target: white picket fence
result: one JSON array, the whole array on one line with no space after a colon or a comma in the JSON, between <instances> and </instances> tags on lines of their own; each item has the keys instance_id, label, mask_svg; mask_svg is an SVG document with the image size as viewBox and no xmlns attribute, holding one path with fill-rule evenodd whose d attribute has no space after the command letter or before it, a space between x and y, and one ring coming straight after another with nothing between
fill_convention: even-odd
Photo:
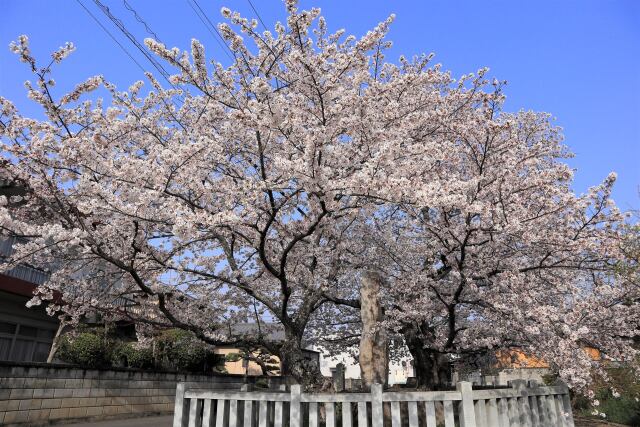
<instances>
[{"instance_id":1,"label":"white picket fence","mask_svg":"<svg viewBox=\"0 0 640 427\"><path fill-rule=\"evenodd\" d=\"M173 427L442 427L574 427L567 386L527 386L525 381L514 381L510 388L483 390L472 390L471 383L465 382L458 383L455 391L417 392L383 392L381 385L374 385L370 393L302 393L299 385L291 385L290 392L280 391L243 392L215 391L187 388L181 382L177 387Z\"/></svg>"}]
</instances>

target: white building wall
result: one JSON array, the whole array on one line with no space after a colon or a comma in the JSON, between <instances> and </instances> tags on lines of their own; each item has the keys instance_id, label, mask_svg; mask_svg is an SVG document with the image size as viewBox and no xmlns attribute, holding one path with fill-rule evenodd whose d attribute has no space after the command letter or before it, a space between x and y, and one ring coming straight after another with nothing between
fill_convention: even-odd
<instances>
[{"instance_id":1,"label":"white building wall","mask_svg":"<svg viewBox=\"0 0 640 427\"><path fill-rule=\"evenodd\" d=\"M321 354L320 359L320 365L322 376L331 377L331 368L335 368L341 362L345 367L345 378L350 379L360 379L361 375L359 364L347 353L329 357ZM413 370L411 367L411 359L407 358L399 361L391 361L389 368L389 384L405 384L408 377L413 376Z\"/></svg>"}]
</instances>

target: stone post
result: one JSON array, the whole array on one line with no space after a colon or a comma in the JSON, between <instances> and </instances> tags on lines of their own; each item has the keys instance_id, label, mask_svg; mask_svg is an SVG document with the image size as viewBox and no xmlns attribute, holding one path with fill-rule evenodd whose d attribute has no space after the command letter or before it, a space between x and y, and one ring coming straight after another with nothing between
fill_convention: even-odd
<instances>
[{"instance_id":1,"label":"stone post","mask_svg":"<svg viewBox=\"0 0 640 427\"><path fill-rule=\"evenodd\" d=\"M517 397L517 406L519 414L519 422L522 427L533 427L532 412L529 396L527 388L527 380L518 379L512 381L512 387L517 391L518 391L521 397Z\"/></svg>"},{"instance_id":2,"label":"stone post","mask_svg":"<svg viewBox=\"0 0 640 427\"><path fill-rule=\"evenodd\" d=\"M360 345L359 363L361 370L361 376L365 389L373 384L388 384L388 342L386 333L378 327L383 318L383 312L380 300L380 288L382 281L380 274L373 272L365 272L362 277L360 291L362 330Z\"/></svg>"},{"instance_id":3,"label":"stone post","mask_svg":"<svg viewBox=\"0 0 640 427\"><path fill-rule=\"evenodd\" d=\"M472 383L468 382L458 382L456 385L456 390L460 392L462 399L459 408L459 419L461 427L476 427L476 423L474 405L473 398Z\"/></svg>"},{"instance_id":4,"label":"stone post","mask_svg":"<svg viewBox=\"0 0 640 427\"><path fill-rule=\"evenodd\" d=\"M184 397L185 395L185 382L179 381L176 387L176 394L174 408L174 412L173 427L187 427L188 419L189 404Z\"/></svg>"},{"instance_id":5,"label":"stone post","mask_svg":"<svg viewBox=\"0 0 640 427\"><path fill-rule=\"evenodd\" d=\"M383 427L383 423L384 417L383 412L382 389L382 384L371 384L371 401L372 427Z\"/></svg>"},{"instance_id":6,"label":"stone post","mask_svg":"<svg viewBox=\"0 0 640 427\"><path fill-rule=\"evenodd\" d=\"M301 386L297 384L291 385L290 416L290 422L289 427L301 427Z\"/></svg>"},{"instance_id":7,"label":"stone post","mask_svg":"<svg viewBox=\"0 0 640 427\"><path fill-rule=\"evenodd\" d=\"M345 390L345 365L342 363L338 363L334 369L332 369L332 379L334 387L336 392L341 392Z\"/></svg>"}]
</instances>

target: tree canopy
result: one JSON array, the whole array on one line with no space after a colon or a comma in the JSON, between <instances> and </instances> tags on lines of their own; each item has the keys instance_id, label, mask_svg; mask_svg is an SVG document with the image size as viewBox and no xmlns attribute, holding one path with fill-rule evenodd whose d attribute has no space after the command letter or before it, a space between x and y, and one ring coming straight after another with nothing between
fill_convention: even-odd
<instances>
[{"instance_id":1,"label":"tree canopy","mask_svg":"<svg viewBox=\"0 0 640 427\"><path fill-rule=\"evenodd\" d=\"M220 30L234 54L231 66L206 59L203 45L193 39L190 53L147 39L147 47L177 70L166 89L148 72L149 91L140 80L121 92L103 76L91 77L68 93L55 97L53 67L75 49L70 43L53 53L50 64L42 68L31 55L26 35L10 47L33 71L36 81L26 85L30 98L42 106L45 120L22 117L8 99L0 98L3 175L28 189L18 204L8 195L0 208L1 233L29 237L29 242L18 247L11 261L45 266L53 273L32 303L63 296L50 310L63 310L75 319L92 310L111 317L132 316L142 326L183 328L212 344L244 343L280 356L284 373L303 379L314 369L306 364L301 349L309 330L360 331L357 322L335 326L360 306L359 285L362 276L373 271L383 278L384 328L404 339L414 358L467 354L516 347L539 354L575 385L584 386L601 363L584 355L584 346L599 348L607 358L632 361L640 316L637 303L638 288L616 278L623 217L609 197L614 175L580 197L571 190L572 171L562 160L570 155L548 113L503 112L503 82L487 79L487 69L455 79L428 55L390 62L383 56L390 43L385 37L393 16L359 39L339 31L330 35L319 9L303 11L289 0L287 23L277 23L274 31L257 32L257 23L223 8ZM248 319L274 321L284 329L286 340L275 342L262 333L239 336L224 325ZM98 99L86 95L97 89L106 95ZM136 310L123 310L122 300L135 305Z\"/></svg>"}]
</instances>

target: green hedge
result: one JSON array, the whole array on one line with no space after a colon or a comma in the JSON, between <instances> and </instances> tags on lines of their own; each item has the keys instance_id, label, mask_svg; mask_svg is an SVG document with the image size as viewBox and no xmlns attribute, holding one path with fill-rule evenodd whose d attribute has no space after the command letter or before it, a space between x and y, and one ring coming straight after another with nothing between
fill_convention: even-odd
<instances>
[{"instance_id":1,"label":"green hedge","mask_svg":"<svg viewBox=\"0 0 640 427\"><path fill-rule=\"evenodd\" d=\"M215 358L212 350L201 341L195 337L193 333L177 329L173 329L164 332L157 337L156 341L159 351L163 356L164 362L178 370L183 371L202 372L214 367L216 363L212 363Z\"/></svg>"},{"instance_id":2,"label":"green hedge","mask_svg":"<svg viewBox=\"0 0 640 427\"><path fill-rule=\"evenodd\" d=\"M104 335L87 332L83 332L74 337L64 336L57 353L57 357L66 362L89 367L103 367L110 366L110 352L111 342Z\"/></svg>"},{"instance_id":3,"label":"green hedge","mask_svg":"<svg viewBox=\"0 0 640 427\"><path fill-rule=\"evenodd\" d=\"M597 407L592 406L590 400L583 396L575 396L573 400L574 411L582 416L593 417L592 412L596 410L606 415L606 420L612 422L632 426L640 426L640 383L631 368L618 367L606 369L610 379L606 382L601 380L595 384L595 398L600 402ZM618 396L614 396L613 389L617 390Z\"/></svg>"},{"instance_id":4,"label":"green hedge","mask_svg":"<svg viewBox=\"0 0 640 427\"><path fill-rule=\"evenodd\" d=\"M93 368L100 367L124 367L142 369L157 369L204 373L210 372L217 368L217 372L224 371L224 357L214 354L212 348L195 337L192 333L176 329L160 332L150 347L140 347L136 342L126 341L111 331L101 328L83 330L63 337L56 357L64 362Z\"/></svg>"},{"instance_id":5,"label":"green hedge","mask_svg":"<svg viewBox=\"0 0 640 427\"><path fill-rule=\"evenodd\" d=\"M155 367L153 351L151 348L137 348L136 343L126 342L122 342L117 344L113 350L111 357L112 365L130 367L130 368L147 369L151 369Z\"/></svg>"}]
</instances>

